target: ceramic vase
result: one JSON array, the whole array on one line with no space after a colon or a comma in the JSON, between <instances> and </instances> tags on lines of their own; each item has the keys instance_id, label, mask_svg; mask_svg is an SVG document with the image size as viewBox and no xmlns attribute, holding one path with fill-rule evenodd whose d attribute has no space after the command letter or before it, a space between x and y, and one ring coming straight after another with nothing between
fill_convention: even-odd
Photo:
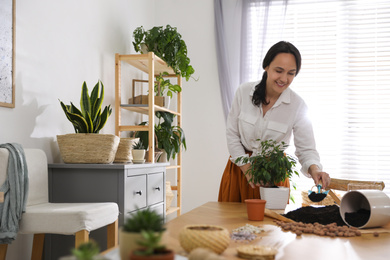
<instances>
[{"instance_id":1,"label":"ceramic vase","mask_svg":"<svg viewBox=\"0 0 390 260\"><path fill-rule=\"evenodd\" d=\"M246 199L245 201L247 208L247 210L248 220L255 221L262 221L264 218L265 208L266 204L266 200L256 199Z\"/></svg>"}]
</instances>

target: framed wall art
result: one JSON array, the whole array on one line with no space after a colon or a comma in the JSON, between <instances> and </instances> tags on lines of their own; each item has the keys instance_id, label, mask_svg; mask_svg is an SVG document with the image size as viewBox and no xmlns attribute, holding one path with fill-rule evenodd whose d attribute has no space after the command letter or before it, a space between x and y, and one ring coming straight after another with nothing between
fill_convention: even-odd
<instances>
[{"instance_id":1,"label":"framed wall art","mask_svg":"<svg viewBox=\"0 0 390 260\"><path fill-rule=\"evenodd\" d=\"M13 108L15 105L15 72L14 74L15 62L15 0L1 0L0 3L0 106Z\"/></svg>"}]
</instances>

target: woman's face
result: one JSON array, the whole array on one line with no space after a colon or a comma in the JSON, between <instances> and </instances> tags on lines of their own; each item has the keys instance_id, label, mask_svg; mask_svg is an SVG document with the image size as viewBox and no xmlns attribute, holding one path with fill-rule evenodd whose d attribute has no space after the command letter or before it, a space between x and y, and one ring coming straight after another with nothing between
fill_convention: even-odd
<instances>
[{"instance_id":1,"label":"woman's face","mask_svg":"<svg viewBox=\"0 0 390 260\"><path fill-rule=\"evenodd\" d=\"M267 76L266 87L267 95L280 95L292 82L296 74L296 61L294 55L290 53L279 53L270 64L270 65L265 68L265 71L267 71Z\"/></svg>"}]
</instances>

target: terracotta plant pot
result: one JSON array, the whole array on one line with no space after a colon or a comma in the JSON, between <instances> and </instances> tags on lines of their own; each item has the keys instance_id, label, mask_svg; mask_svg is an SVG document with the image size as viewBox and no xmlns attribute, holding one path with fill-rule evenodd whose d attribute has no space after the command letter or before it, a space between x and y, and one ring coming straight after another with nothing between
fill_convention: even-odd
<instances>
[{"instance_id":1,"label":"terracotta plant pot","mask_svg":"<svg viewBox=\"0 0 390 260\"><path fill-rule=\"evenodd\" d=\"M230 238L229 231L225 228L219 226L207 225L187 225L180 231L179 238L180 245L189 253L194 249L201 247L210 249L216 253L220 254L229 246Z\"/></svg>"},{"instance_id":2,"label":"terracotta plant pot","mask_svg":"<svg viewBox=\"0 0 390 260\"><path fill-rule=\"evenodd\" d=\"M255 221L261 221L264 219L264 215L265 211L266 200L256 199L246 199L245 201L247 208L247 210L248 220Z\"/></svg>"},{"instance_id":3,"label":"terracotta plant pot","mask_svg":"<svg viewBox=\"0 0 390 260\"><path fill-rule=\"evenodd\" d=\"M145 255L136 255L133 253L132 252L129 259L132 260L174 260L175 256L174 252L171 250L165 250L165 251L158 253L160 254L144 256Z\"/></svg>"}]
</instances>

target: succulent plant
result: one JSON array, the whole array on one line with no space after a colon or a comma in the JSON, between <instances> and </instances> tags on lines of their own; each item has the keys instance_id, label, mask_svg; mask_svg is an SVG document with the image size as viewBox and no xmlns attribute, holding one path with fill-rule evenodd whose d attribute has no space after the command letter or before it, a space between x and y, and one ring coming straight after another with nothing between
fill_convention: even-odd
<instances>
[{"instance_id":1,"label":"succulent plant","mask_svg":"<svg viewBox=\"0 0 390 260\"><path fill-rule=\"evenodd\" d=\"M134 232L139 233L143 230L146 231L161 232L165 231L164 220L163 216L162 216L155 211L149 208L145 208L147 209L138 210L134 213L128 218L126 220L123 226L123 230L126 232Z\"/></svg>"}]
</instances>

